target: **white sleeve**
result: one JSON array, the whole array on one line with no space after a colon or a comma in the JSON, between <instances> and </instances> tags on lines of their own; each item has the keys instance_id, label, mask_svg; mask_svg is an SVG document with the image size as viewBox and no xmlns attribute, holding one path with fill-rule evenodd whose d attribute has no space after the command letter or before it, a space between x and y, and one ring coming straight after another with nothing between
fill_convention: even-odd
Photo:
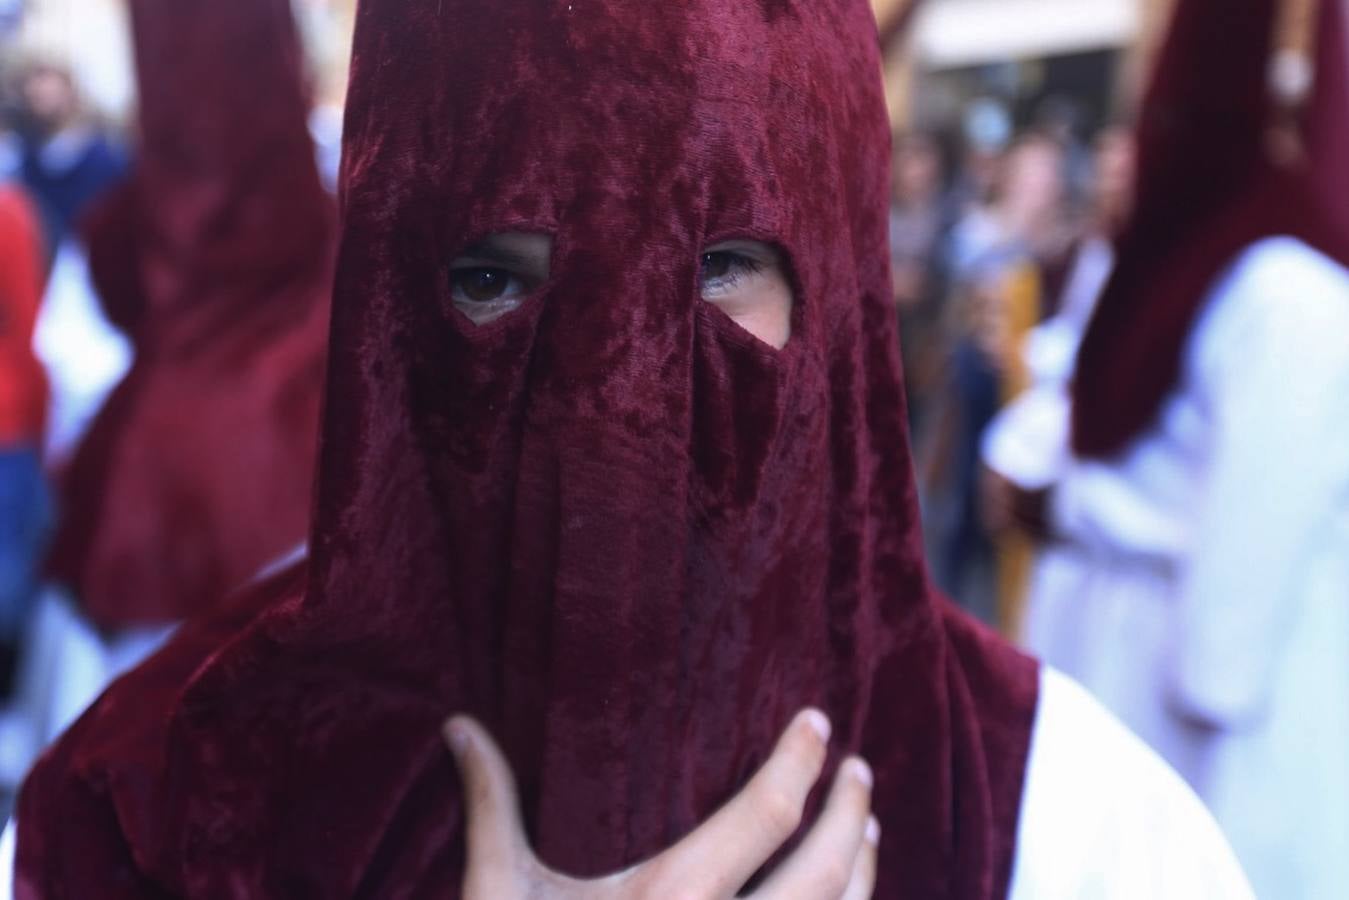
<instances>
[{"instance_id":1,"label":"white sleeve","mask_svg":"<svg viewBox=\"0 0 1349 900\"><path fill-rule=\"evenodd\" d=\"M1043 667L1040 699L1023 797L1016 863L1008 900L1253 900L1253 894L1227 842L1199 800L1166 764L1064 675Z\"/></svg>"},{"instance_id":2,"label":"white sleeve","mask_svg":"<svg viewBox=\"0 0 1349 900\"><path fill-rule=\"evenodd\" d=\"M1037 490L1048 488L1060 477L1068 462L1071 403L1066 391L1056 384L1028 390L997 414L987 428L981 443L981 460L988 468L1025 490Z\"/></svg>"},{"instance_id":3,"label":"white sleeve","mask_svg":"<svg viewBox=\"0 0 1349 900\"><path fill-rule=\"evenodd\" d=\"M12 817L6 824L3 833L0 837L0 900L14 900L14 876L17 834L15 821Z\"/></svg>"},{"instance_id":4,"label":"white sleeve","mask_svg":"<svg viewBox=\"0 0 1349 900\"><path fill-rule=\"evenodd\" d=\"M1212 312L1197 336L1196 351L1209 357L1195 365L1200 390L1208 400L1215 431L1202 502L1193 534L1193 551L1183 575L1179 599L1180 625L1172 672L1172 700L1186 710L1220 724L1236 726L1260 715L1300 600L1299 580L1349 488L1349 273L1289 238L1256 244L1212 297Z\"/></svg>"}]
</instances>

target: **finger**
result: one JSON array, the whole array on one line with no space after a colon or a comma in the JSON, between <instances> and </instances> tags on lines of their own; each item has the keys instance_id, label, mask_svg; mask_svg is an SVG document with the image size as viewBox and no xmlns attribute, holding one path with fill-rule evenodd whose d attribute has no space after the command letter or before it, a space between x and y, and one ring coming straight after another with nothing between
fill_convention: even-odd
<instances>
[{"instance_id":1,"label":"finger","mask_svg":"<svg viewBox=\"0 0 1349 900\"><path fill-rule=\"evenodd\" d=\"M841 767L832 787L824 810L802 844L778 869L754 896L762 900L833 900L842 896L850 883L856 860L861 850L870 813L870 797L873 778L871 770L862 759L849 758Z\"/></svg>"},{"instance_id":2,"label":"finger","mask_svg":"<svg viewBox=\"0 0 1349 900\"><path fill-rule=\"evenodd\" d=\"M534 861L521 824L514 777L502 753L482 726L470 718L457 716L445 725L444 735L457 763L462 781L466 822L467 868L465 882L465 897L515 896L515 889L531 870Z\"/></svg>"},{"instance_id":3,"label":"finger","mask_svg":"<svg viewBox=\"0 0 1349 900\"><path fill-rule=\"evenodd\" d=\"M873 815L868 820L864 832L864 839L855 862L851 879L848 887L843 896L843 900L870 900L875 889L878 859L878 848L880 837L880 825Z\"/></svg>"},{"instance_id":4,"label":"finger","mask_svg":"<svg viewBox=\"0 0 1349 900\"><path fill-rule=\"evenodd\" d=\"M660 896L662 889L683 896L728 897L734 895L799 827L806 801L824 765L830 728L829 720L819 710L807 710L797 715L777 744L773 753L745 787L708 821L668 851L633 872Z\"/></svg>"}]
</instances>

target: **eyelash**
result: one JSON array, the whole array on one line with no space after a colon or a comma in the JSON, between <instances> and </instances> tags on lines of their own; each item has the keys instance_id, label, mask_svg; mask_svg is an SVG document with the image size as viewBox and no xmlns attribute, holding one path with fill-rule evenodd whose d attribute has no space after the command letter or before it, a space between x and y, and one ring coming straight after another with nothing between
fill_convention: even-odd
<instances>
[{"instance_id":1,"label":"eyelash","mask_svg":"<svg viewBox=\"0 0 1349 900\"><path fill-rule=\"evenodd\" d=\"M763 262L751 256L731 250L724 250L701 254L700 260L701 269L706 269L710 259L714 257L724 257L729 263L729 268L725 274L713 277L704 281L704 289L709 281L722 290L729 290L739 286L742 279L762 272L766 266Z\"/></svg>"}]
</instances>

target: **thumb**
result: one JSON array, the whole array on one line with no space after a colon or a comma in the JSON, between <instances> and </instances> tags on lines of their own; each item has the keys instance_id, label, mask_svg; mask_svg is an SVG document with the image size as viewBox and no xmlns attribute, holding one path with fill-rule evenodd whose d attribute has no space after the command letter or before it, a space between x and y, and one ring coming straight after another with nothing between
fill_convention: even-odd
<instances>
[{"instance_id":1,"label":"thumb","mask_svg":"<svg viewBox=\"0 0 1349 900\"><path fill-rule=\"evenodd\" d=\"M514 777L502 753L485 729L472 718L455 717L445 725L444 735L458 766L463 788L466 823L467 862L464 894L467 899L520 896L534 863L521 821Z\"/></svg>"}]
</instances>

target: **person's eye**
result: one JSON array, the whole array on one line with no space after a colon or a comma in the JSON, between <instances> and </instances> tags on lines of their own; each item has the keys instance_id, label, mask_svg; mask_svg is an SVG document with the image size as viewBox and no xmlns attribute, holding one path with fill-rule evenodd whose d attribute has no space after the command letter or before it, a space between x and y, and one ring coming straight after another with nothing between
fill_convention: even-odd
<instances>
[{"instance_id":1,"label":"person's eye","mask_svg":"<svg viewBox=\"0 0 1349 900\"><path fill-rule=\"evenodd\" d=\"M750 255L730 249L722 250L714 249L702 255L700 265L700 283L702 295L705 300L714 301L730 294L742 286L745 280L761 272L765 266L764 262Z\"/></svg>"},{"instance_id":2,"label":"person's eye","mask_svg":"<svg viewBox=\"0 0 1349 900\"><path fill-rule=\"evenodd\" d=\"M521 280L504 269L484 267L451 269L452 296L456 303L486 304L522 296L525 291Z\"/></svg>"},{"instance_id":3,"label":"person's eye","mask_svg":"<svg viewBox=\"0 0 1349 900\"><path fill-rule=\"evenodd\" d=\"M459 311L475 324L482 325L508 314L521 306L529 293L529 288L522 279L506 269L473 264L471 260L452 263L449 275L452 302Z\"/></svg>"},{"instance_id":4,"label":"person's eye","mask_svg":"<svg viewBox=\"0 0 1349 900\"><path fill-rule=\"evenodd\" d=\"M783 252L770 244L749 240L733 240L707 248L699 255L699 284L702 300L714 305L751 334L773 347L782 348L790 337L794 297Z\"/></svg>"},{"instance_id":5,"label":"person's eye","mask_svg":"<svg viewBox=\"0 0 1349 900\"><path fill-rule=\"evenodd\" d=\"M467 248L450 263L448 273L450 299L457 310L474 324L481 325L502 317L521 307L532 293L545 283L549 277L552 240L548 235L506 232L490 235Z\"/></svg>"}]
</instances>

